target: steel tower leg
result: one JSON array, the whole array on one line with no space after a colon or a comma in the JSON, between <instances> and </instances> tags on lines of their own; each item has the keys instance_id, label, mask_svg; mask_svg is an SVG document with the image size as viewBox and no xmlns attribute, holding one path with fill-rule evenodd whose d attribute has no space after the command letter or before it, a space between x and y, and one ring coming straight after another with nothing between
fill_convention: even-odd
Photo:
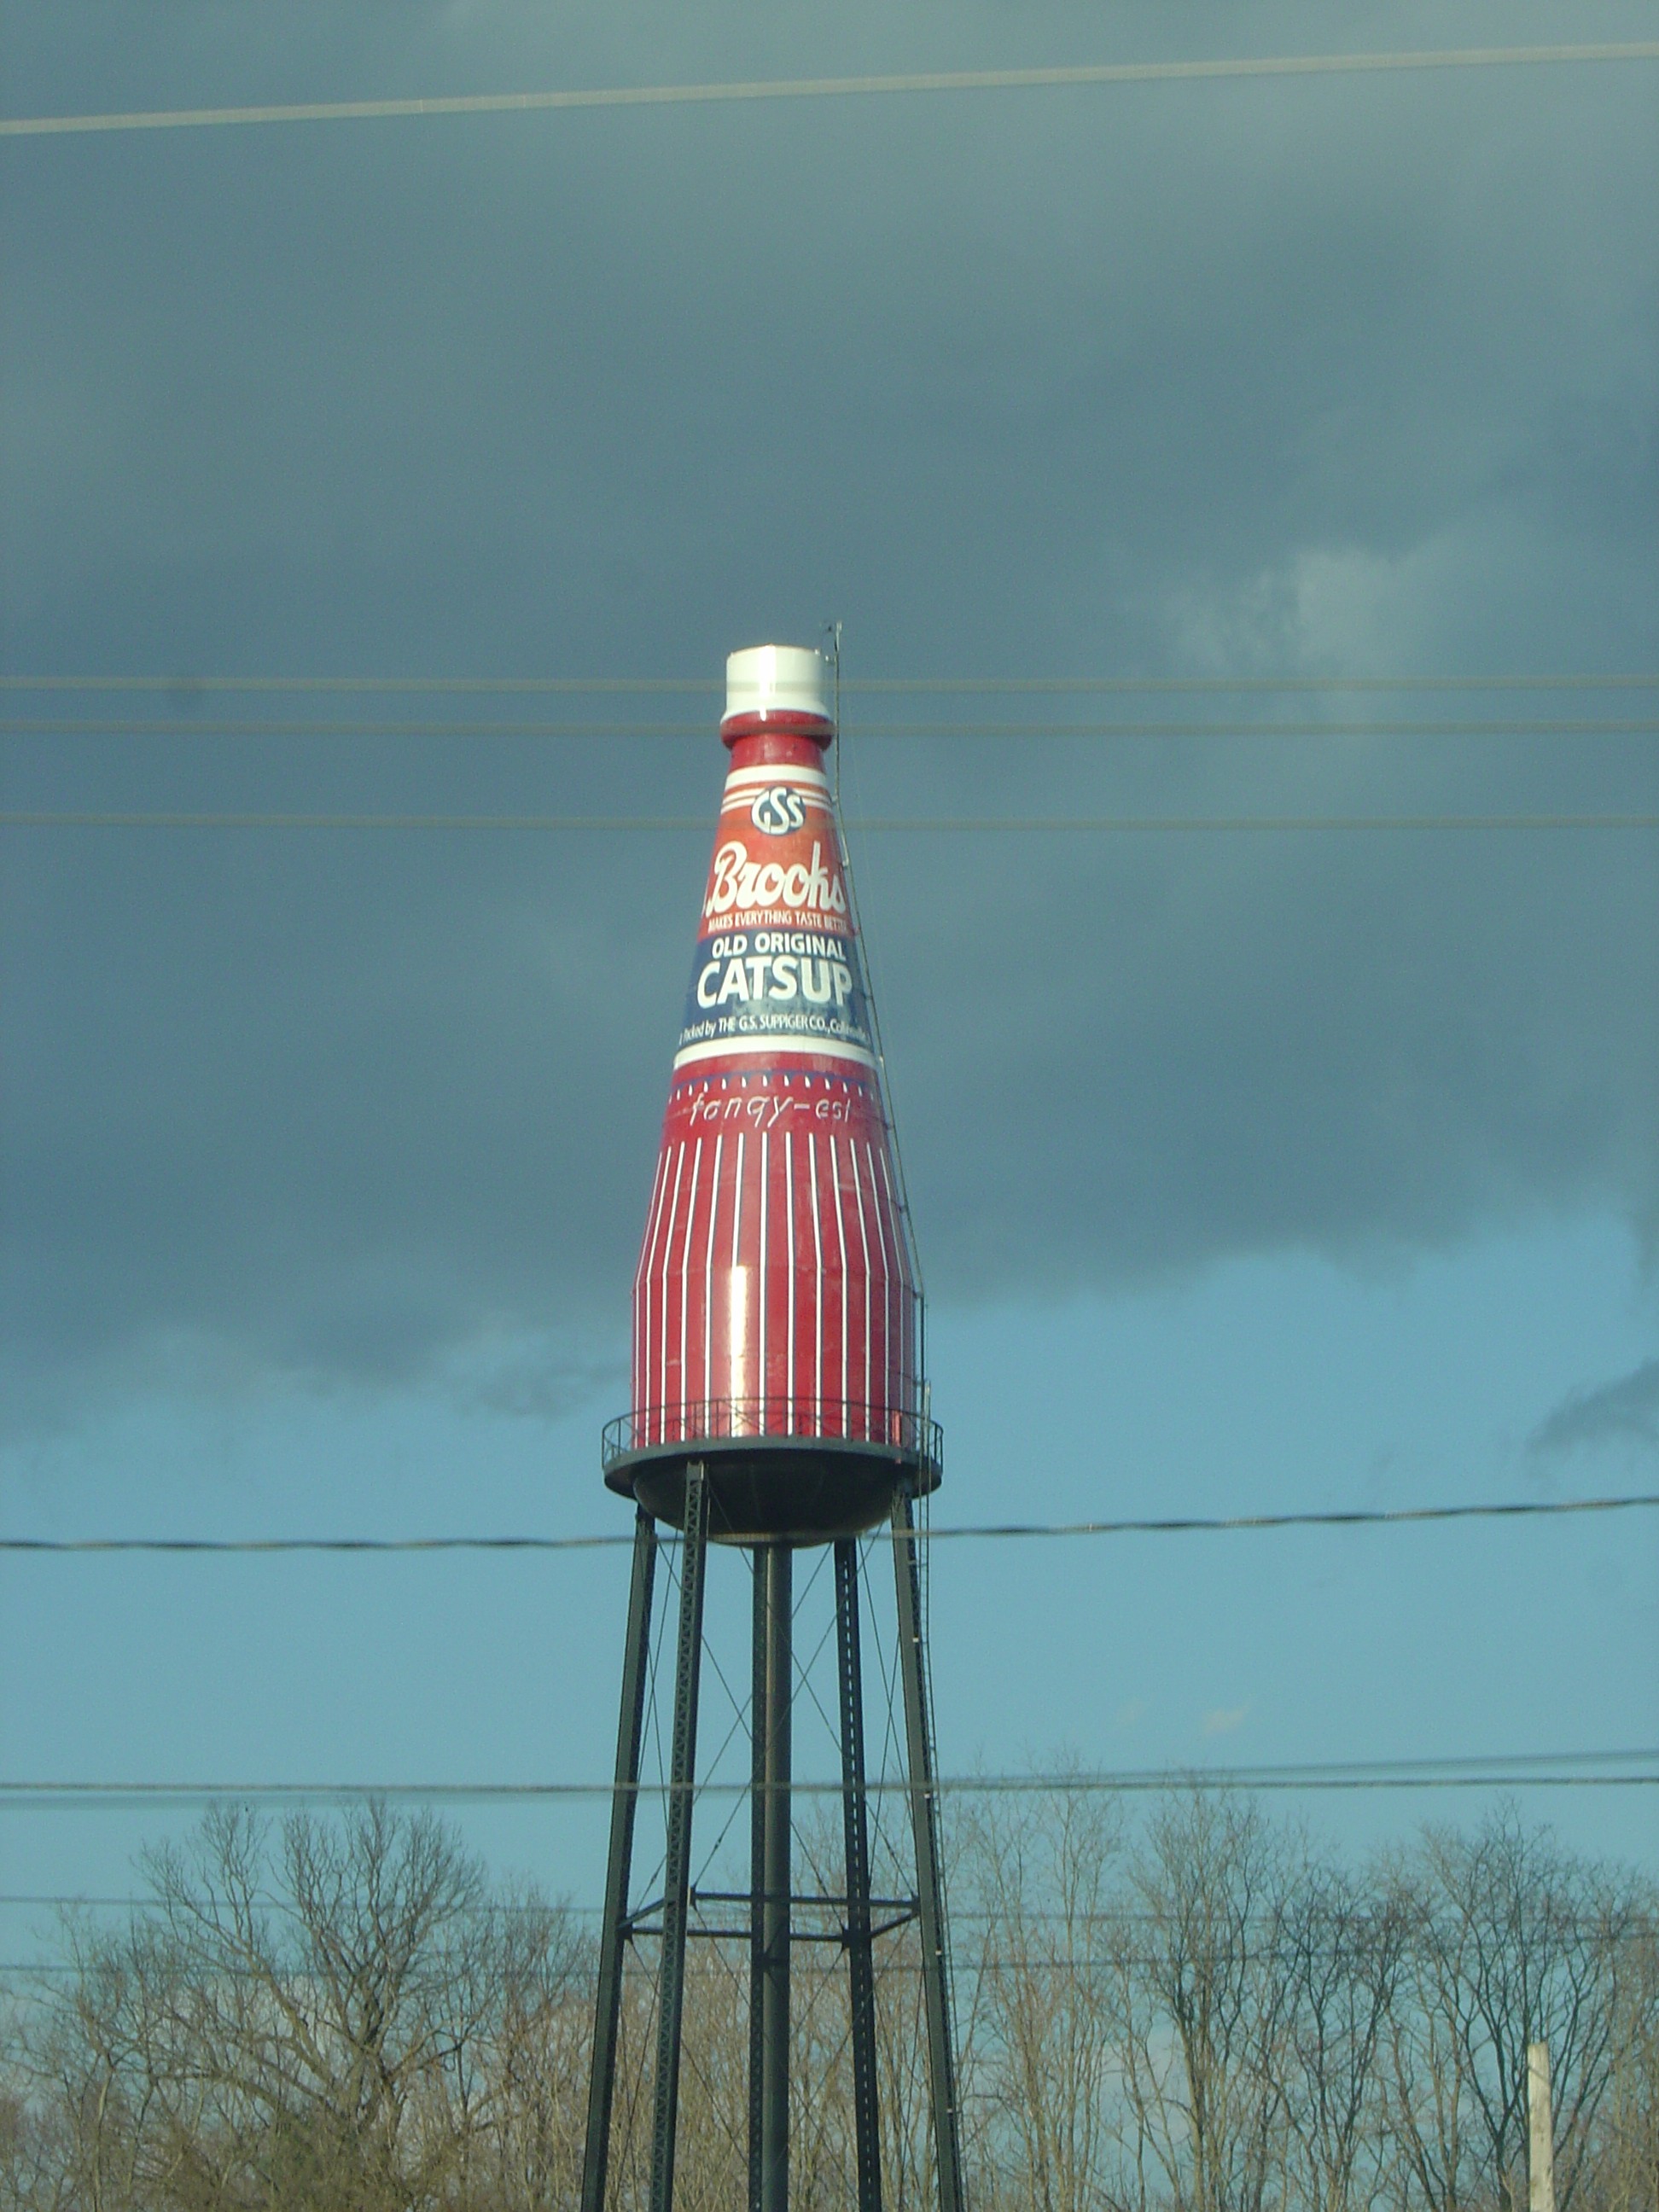
<instances>
[{"instance_id":1,"label":"steel tower leg","mask_svg":"<svg viewBox=\"0 0 1659 2212\"><path fill-rule=\"evenodd\" d=\"M763 2112L764 1989L766 1959L765 1899L767 1766L769 1732L768 1711L769 1595L765 1548L757 1545L751 1553L753 1598L750 1725L751 1731L749 2067L748 2212L762 2212Z\"/></svg>"},{"instance_id":2,"label":"steel tower leg","mask_svg":"<svg viewBox=\"0 0 1659 2212\"><path fill-rule=\"evenodd\" d=\"M696 1462L686 1470L684 1522L664 1896L662 1952L659 1990L658 2050L654 2093L651 2212L672 2212L672 2203L689 1895L698 1698L709 1505L702 1463Z\"/></svg>"},{"instance_id":3,"label":"steel tower leg","mask_svg":"<svg viewBox=\"0 0 1659 2212\"><path fill-rule=\"evenodd\" d=\"M842 1540L835 1546L847 1905L846 1943L848 1956L851 2039L858 2185L857 2212L882 2212L871 1899L860 1632L858 1546L855 1540Z\"/></svg>"},{"instance_id":4,"label":"steel tower leg","mask_svg":"<svg viewBox=\"0 0 1659 2212\"><path fill-rule=\"evenodd\" d=\"M758 1804L751 1833L759 1854L751 1867L751 2186L756 2212L787 2212L789 2168L793 1553L786 1544L756 1547L754 1769ZM752 1931L757 1924L761 1934L757 1948Z\"/></svg>"},{"instance_id":5,"label":"steel tower leg","mask_svg":"<svg viewBox=\"0 0 1659 2212\"><path fill-rule=\"evenodd\" d=\"M913 1507L909 1494L901 1492L895 1501L892 1516L898 1622L898 1644L907 1729L910 1801L914 1829L934 2142L941 2212L965 2212L937 1813L937 1797Z\"/></svg>"},{"instance_id":6,"label":"steel tower leg","mask_svg":"<svg viewBox=\"0 0 1659 2212\"><path fill-rule=\"evenodd\" d=\"M582 2212L604 2212L622 1991L623 1961L629 1933L628 1912L657 1547L653 1518L641 1508L636 1516L599 1961L580 2206Z\"/></svg>"}]
</instances>

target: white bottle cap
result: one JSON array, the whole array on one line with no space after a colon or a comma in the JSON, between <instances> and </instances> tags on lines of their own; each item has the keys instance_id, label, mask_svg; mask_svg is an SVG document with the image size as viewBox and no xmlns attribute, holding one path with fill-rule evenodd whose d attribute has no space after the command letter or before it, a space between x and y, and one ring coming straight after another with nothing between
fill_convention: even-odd
<instances>
[{"instance_id":1,"label":"white bottle cap","mask_svg":"<svg viewBox=\"0 0 1659 2212\"><path fill-rule=\"evenodd\" d=\"M738 716L803 714L830 721L830 665L817 650L789 646L767 645L731 653L726 661L726 701L723 722Z\"/></svg>"}]
</instances>

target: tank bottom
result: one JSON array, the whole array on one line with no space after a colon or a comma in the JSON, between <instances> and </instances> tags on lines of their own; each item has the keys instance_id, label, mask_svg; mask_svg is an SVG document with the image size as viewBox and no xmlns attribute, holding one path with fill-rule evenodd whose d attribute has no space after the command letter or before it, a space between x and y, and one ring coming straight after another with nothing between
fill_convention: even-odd
<instances>
[{"instance_id":1,"label":"tank bottom","mask_svg":"<svg viewBox=\"0 0 1659 2212\"><path fill-rule=\"evenodd\" d=\"M899 1492L924 1496L938 1487L941 1473L938 1458L911 1448L821 1437L762 1436L683 1441L607 1455L604 1480L619 1495L632 1497L656 1518L678 1528L684 1525L686 1469L695 1462L704 1466L708 1491L710 1538L727 1543L784 1542L803 1547L858 1534L886 1519Z\"/></svg>"}]
</instances>

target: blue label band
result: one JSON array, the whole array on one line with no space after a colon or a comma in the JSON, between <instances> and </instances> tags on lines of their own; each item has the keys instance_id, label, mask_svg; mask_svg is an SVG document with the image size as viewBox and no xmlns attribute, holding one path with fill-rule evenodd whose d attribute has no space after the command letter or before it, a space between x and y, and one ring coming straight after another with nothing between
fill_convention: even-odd
<instances>
[{"instance_id":1,"label":"blue label band","mask_svg":"<svg viewBox=\"0 0 1659 2212\"><path fill-rule=\"evenodd\" d=\"M733 1051L750 1051L770 1042L783 1049L807 1050L823 1043L873 1054L857 939L805 930L763 929L705 938L699 943L694 958L678 1049L728 1043Z\"/></svg>"}]
</instances>

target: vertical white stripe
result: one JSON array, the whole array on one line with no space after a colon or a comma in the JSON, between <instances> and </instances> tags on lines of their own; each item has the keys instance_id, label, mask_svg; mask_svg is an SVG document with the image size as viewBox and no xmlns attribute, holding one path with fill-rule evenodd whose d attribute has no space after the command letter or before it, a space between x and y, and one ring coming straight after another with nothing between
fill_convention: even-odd
<instances>
[{"instance_id":1,"label":"vertical white stripe","mask_svg":"<svg viewBox=\"0 0 1659 2212\"><path fill-rule=\"evenodd\" d=\"M738 1133L735 1178L731 1252L731 1265L734 1269L739 1262L739 1241L742 1206L745 1137L741 1129Z\"/></svg>"},{"instance_id":2,"label":"vertical white stripe","mask_svg":"<svg viewBox=\"0 0 1659 2212\"><path fill-rule=\"evenodd\" d=\"M769 1223L769 1135L762 1132L760 1175L759 1259L757 1286L758 1322L758 1358L757 1395L759 1404L759 1432L766 1432L769 1389L767 1349L769 1258L768 1243Z\"/></svg>"},{"instance_id":3,"label":"vertical white stripe","mask_svg":"<svg viewBox=\"0 0 1659 2212\"><path fill-rule=\"evenodd\" d=\"M640 1297L641 1279L647 1265L647 1257L661 1176L660 1154L654 1173L641 1248L632 1283L631 1299L636 1371L640 1316Z\"/></svg>"},{"instance_id":4,"label":"vertical white stripe","mask_svg":"<svg viewBox=\"0 0 1659 2212\"><path fill-rule=\"evenodd\" d=\"M859 1227L863 1261L863 1320L864 1325L862 1405L865 1408L863 1437L868 1441L868 1408L872 1401L870 1378L871 1343L870 1311L870 1254L862 1188L860 1181L855 1143L848 1139L848 1153L852 1170L854 1194L858 1207Z\"/></svg>"},{"instance_id":5,"label":"vertical white stripe","mask_svg":"<svg viewBox=\"0 0 1659 2212\"><path fill-rule=\"evenodd\" d=\"M738 1134L733 1188L734 1193L731 1253L732 1286L728 1295L728 1327L726 1397L734 1401L741 1395L742 1364L746 1350L731 1325L734 1316L737 1272L738 1268L745 1159L745 1134L740 1130ZM746 1316L746 1299L743 1310Z\"/></svg>"},{"instance_id":6,"label":"vertical white stripe","mask_svg":"<svg viewBox=\"0 0 1659 2212\"><path fill-rule=\"evenodd\" d=\"M652 1341L653 1301L652 1281L669 1186L672 1151L665 1146L659 1154L655 1201L646 1248L642 1249L640 1271L643 1341L647 1348L647 1364L641 1378L641 1404L648 1402L650 1384L649 1347Z\"/></svg>"},{"instance_id":7,"label":"vertical white stripe","mask_svg":"<svg viewBox=\"0 0 1659 2212\"><path fill-rule=\"evenodd\" d=\"M649 1279L662 1200L666 1181L666 1153L659 1151L644 1237L635 1273L634 1289L633 1401L636 1410L646 1404L649 1374Z\"/></svg>"},{"instance_id":8,"label":"vertical white stripe","mask_svg":"<svg viewBox=\"0 0 1659 2212\"><path fill-rule=\"evenodd\" d=\"M893 1192L885 1146L878 1155L889 1220L892 1224L895 1261L898 1279L896 1289L896 1311L899 1325L900 1399L906 1407L915 1380L913 1317L914 1282L906 1226Z\"/></svg>"},{"instance_id":9,"label":"vertical white stripe","mask_svg":"<svg viewBox=\"0 0 1659 2212\"><path fill-rule=\"evenodd\" d=\"M680 1368L679 1407L683 1417L687 1402L686 1354L689 1319L689 1275L699 1182L702 1139L696 1139L693 1156L693 1171L688 1200L680 1268L679 1354ZM683 1419L680 1431L684 1434Z\"/></svg>"},{"instance_id":10,"label":"vertical white stripe","mask_svg":"<svg viewBox=\"0 0 1659 2212\"><path fill-rule=\"evenodd\" d=\"M795 1334L796 1310L794 1195L793 1133L786 1128L785 1147L787 1251L787 1433L794 1434L795 1368L796 1354Z\"/></svg>"},{"instance_id":11,"label":"vertical white stripe","mask_svg":"<svg viewBox=\"0 0 1659 2212\"><path fill-rule=\"evenodd\" d=\"M714 1249L718 1224L718 1208L720 1193L724 1133L717 1135L711 1180L710 1213L705 1256L705 1301L703 1358L702 1388L703 1401L710 1401L716 1395L712 1372L712 1317Z\"/></svg>"},{"instance_id":12,"label":"vertical white stripe","mask_svg":"<svg viewBox=\"0 0 1659 2212\"><path fill-rule=\"evenodd\" d=\"M814 1293L815 1297L813 1425L815 1433L823 1433L823 1266L820 1206L815 1133L808 1130L808 1145L815 1267Z\"/></svg>"},{"instance_id":13,"label":"vertical white stripe","mask_svg":"<svg viewBox=\"0 0 1659 2212\"><path fill-rule=\"evenodd\" d=\"M882 1352L883 1382L879 1398L884 1409L887 1408L891 1365L890 1329L892 1288L892 1272L882 1196L878 1188L878 1179L874 1146L866 1145L872 1204L880 1243L884 1278L882 1322Z\"/></svg>"},{"instance_id":14,"label":"vertical white stripe","mask_svg":"<svg viewBox=\"0 0 1659 2212\"><path fill-rule=\"evenodd\" d=\"M663 1246L660 1297L661 1338L659 1390L657 1402L659 1408L665 1407L667 1401L666 1367L668 1351L668 1291L674 1225L678 1216L678 1203L684 1160L684 1146L683 1140L677 1149L674 1182Z\"/></svg>"},{"instance_id":15,"label":"vertical white stripe","mask_svg":"<svg viewBox=\"0 0 1659 2212\"><path fill-rule=\"evenodd\" d=\"M842 1408L842 1432L850 1436L851 1431L844 1412L850 1396L848 1376L848 1252L836 1138L832 1133L829 1139L832 1189L835 1196L836 1218L839 1256L841 1291L840 1397Z\"/></svg>"}]
</instances>

